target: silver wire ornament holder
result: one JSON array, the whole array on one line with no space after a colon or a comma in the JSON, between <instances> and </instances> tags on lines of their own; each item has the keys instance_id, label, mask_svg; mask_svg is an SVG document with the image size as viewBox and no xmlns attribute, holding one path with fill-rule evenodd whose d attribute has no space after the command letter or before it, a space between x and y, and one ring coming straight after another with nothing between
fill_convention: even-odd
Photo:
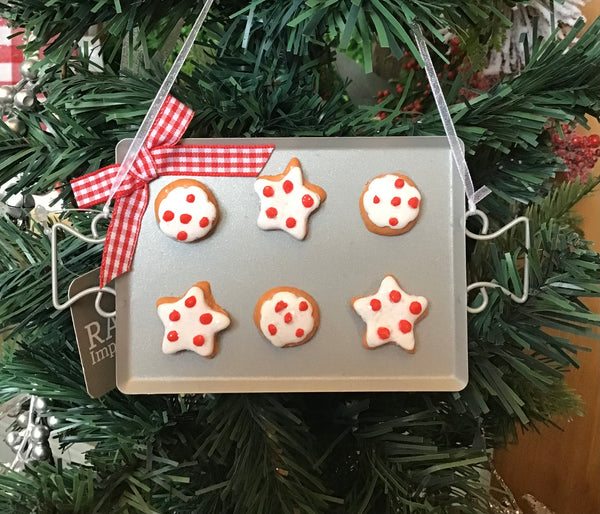
<instances>
[{"instance_id":1,"label":"silver wire ornament holder","mask_svg":"<svg viewBox=\"0 0 600 514\"><path fill-rule=\"evenodd\" d=\"M449 142L451 152L464 186L467 199L468 207L465 217L465 232L468 237L477 240L491 240L501 235L519 223L523 223L525 227L525 250L523 281L523 294L518 296L506 288L496 282L482 281L467 285L467 293L479 287L482 301L478 307L467 306L467 312L474 314L481 312L487 307L489 298L485 288L494 288L499 289L517 303L521 304L527 301L529 293L529 272L530 228L530 220L524 216L519 217L505 225L494 233L488 234L489 221L486 214L477 208L477 203L492 192L486 185L475 191L465 157L461 141L459 139L440 84L427 46L427 42L418 23L412 22L416 45L424 62L424 68L430 84L433 97L436 103L445 132ZM467 219L472 216L478 216L482 221L482 230L480 234L476 234L468 230L466 226Z\"/></svg>"},{"instance_id":2,"label":"silver wire ornament holder","mask_svg":"<svg viewBox=\"0 0 600 514\"><path fill-rule=\"evenodd\" d=\"M51 251L52 302L55 309L61 311L67 309L74 303L87 295L96 293L95 308L98 313L102 316L108 318L115 316L116 312L106 312L100 305L101 299L104 293L111 294L116 297L116 292L113 288L105 286L103 289L98 286L91 287L84 290L71 297L66 301L61 303L59 299L58 284L58 231L61 230L70 234L87 243L94 244L103 244L106 238L98 236L97 224L100 220L109 217L105 212L101 211L92 220L91 227L92 237L85 236L70 226L60 222L54 223L50 229ZM47 220L41 219L46 231L47 229Z\"/></svg>"}]
</instances>

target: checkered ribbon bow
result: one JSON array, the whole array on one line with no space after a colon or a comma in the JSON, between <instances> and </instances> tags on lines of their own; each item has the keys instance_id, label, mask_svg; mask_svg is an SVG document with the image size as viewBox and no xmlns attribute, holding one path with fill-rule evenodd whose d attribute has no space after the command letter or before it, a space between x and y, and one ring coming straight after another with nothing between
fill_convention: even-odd
<instances>
[{"instance_id":1,"label":"checkered ribbon bow","mask_svg":"<svg viewBox=\"0 0 600 514\"><path fill-rule=\"evenodd\" d=\"M193 111L169 95L160 111L145 143L131 169L114 195L115 203L105 242L100 277L100 287L130 269L136 246L142 218L148 203L148 183L161 175L209 176L258 176L274 149L274 145L246 146L228 145L212 146L184 145L175 146L183 135L193 116ZM120 166L116 163L71 181L72 188L78 207L84 208L103 203L110 199L111 191Z\"/></svg>"}]
</instances>

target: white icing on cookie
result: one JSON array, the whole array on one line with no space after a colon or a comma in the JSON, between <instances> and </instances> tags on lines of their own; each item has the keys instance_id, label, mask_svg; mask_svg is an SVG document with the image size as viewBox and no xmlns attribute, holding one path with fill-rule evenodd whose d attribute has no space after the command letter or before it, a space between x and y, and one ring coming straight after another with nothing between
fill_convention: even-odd
<instances>
[{"instance_id":1,"label":"white icing on cookie","mask_svg":"<svg viewBox=\"0 0 600 514\"><path fill-rule=\"evenodd\" d=\"M416 219L420 212L421 198L419 190L395 174L388 174L381 177L377 177L370 182L362 199L363 207L369 219L378 227L388 227L399 231Z\"/></svg>"},{"instance_id":2,"label":"white icing on cookie","mask_svg":"<svg viewBox=\"0 0 600 514\"><path fill-rule=\"evenodd\" d=\"M286 291L279 291L271 299L264 302L260 308L260 329L263 335L275 346L279 347L300 342L313 330L315 322L313 315L313 306L307 299Z\"/></svg>"},{"instance_id":3,"label":"white icing on cookie","mask_svg":"<svg viewBox=\"0 0 600 514\"><path fill-rule=\"evenodd\" d=\"M169 237L184 242L190 242L203 238L210 232L217 216L217 206L211 202L206 193L201 187L195 186L187 187L176 187L161 201L158 209L159 227Z\"/></svg>"},{"instance_id":4,"label":"white icing on cookie","mask_svg":"<svg viewBox=\"0 0 600 514\"><path fill-rule=\"evenodd\" d=\"M285 231L300 241L306 237L308 220L310 214L318 208L322 201L318 194L305 186L301 169L298 160L293 158L288 166L289 170L280 180L270 180L266 178L260 178L256 180L254 188L261 201L261 208L257 222L260 229L267 230L277 229Z\"/></svg>"},{"instance_id":5,"label":"white icing on cookie","mask_svg":"<svg viewBox=\"0 0 600 514\"><path fill-rule=\"evenodd\" d=\"M230 323L229 317L225 314L210 307L206 302L203 289L193 285L182 298L174 302L162 303L157 307L158 316L164 325L165 331L162 346L163 353L170 354L185 350L191 350L204 357L208 357L214 355L216 333L228 327Z\"/></svg>"},{"instance_id":6,"label":"white icing on cookie","mask_svg":"<svg viewBox=\"0 0 600 514\"><path fill-rule=\"evenodd\" d=\"M358 298L353 303L353 308L366 324L366 345L373 348L392 342L409 352L413 351L415 346L414 331L414 325L428 308L428 300L421 296L412 296L403 291L395 278L388 274L383 280L377 292L372 295Z\"/></svg>"}]
</instances>

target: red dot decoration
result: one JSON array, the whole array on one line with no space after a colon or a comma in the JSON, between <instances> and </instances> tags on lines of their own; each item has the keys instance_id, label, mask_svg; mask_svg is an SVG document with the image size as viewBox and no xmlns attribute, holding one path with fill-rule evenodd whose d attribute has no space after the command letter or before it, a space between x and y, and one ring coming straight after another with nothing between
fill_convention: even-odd
<instances>
[{"instance_id":1,"label":"red dot decoration","mask_svg":"<svg viewBox=\"0 0 600 514\"><path fill-rule=\"evenodd\" d=\"M194 345L199 347L205 344L205 339L203 335L195 335L193 339L193 343Z\"/></svg>"},{"instance_id":2,"label":"red dot decoration","mask_svg":"<svg viewBox=\"0 0 600 514\"><path fill-rule=\"evenodd\" d=\"M401 298L401 294L400 291L396 290L392 290L389 294L389 298L392 303L396 303L400 302Z\"/></svg>"},{"instance_id":3,"label":"red dot decoration","mask_svg":"<svg viewBox=\"0 0 600 514\"><path fill-rule=\"evenodd\" d=\"M267 328L268 328L269 333L272 335L276 335L277 331L277 329L274 324L269 324Z\"/></svg>"},{"instance_id":4,"label":"red dot decoration","mask_svg":"<svg viewBox=\"0 0 600 514\"><path fill-rule=\"evenodd\" d=\"M292 314L289 312L287 312L284 317L284 320L286 324L288 324L292 322L293 318Z\"/></svg>"},{"instance_id":5,"label":"red dot decoration","mask_svg":"<svg viewBox=\"0 0 600 514\"><path fill-rule=\"evenodd\" d=\"M380 300L376 299L372 299L370 302L370 308L374 311L379 311L381 308L381 304Z\"/></svg>"},{"instance_id":6,"label":"red dot decoration","mask_svg":"<svg viewBox=\"0 0 600 514\"><path fill-rule=\"evenodd\" d=\"M190 222L192 218L192 216L188 214L182 214L180 217L180 221L182 224L186 224Z\"/></svg>"},{"instance_id":7,"label":"red dot decoration","mask_svg":"<svg viewBox=\"0 0 600 514\"><path fill-rule=\"evenodd\" d=\"M299 305L299 310L302 311L306 311L308 308L308 303L305 301L301 301Z\"/></svg>"},{"instance_id":8,"label":"red dot decoration","mask_svg":"<svg viewBox=\"0 0 600 514\"><path fill-rule=\"evenodd\" d=\"M296 337L299 338L303 336L304 334L304 330L302 328L298 328L295 333Z\"/></svg>"},{"instance_id":9,"label":"red dot decoration","mask_svg":"<svg viewBox=\"0 0 600 514\"><path fill-rule=\"evenodd\" d=\"M394 206L399 206L401 204L401 200L400 197L393 197L391 201L391 205Z\"/></svg>"},{"instance_id":10,"label":"red dot decoration","mask_svg":"<svg viewBox=\"0 0 600 514\"><path fill-rule=\"evenodd\" d=\"M272 219L276 217L278 213L277 209L273 207L268 207L265 212L267 217Z\"/></svg>"},{"instance_id":11,"label":"red dot decoration","mask_svg":"<svg viewBox=\"0 0 600 514\"><path fill-rule=\"evenodd\" d=\"M401 320L399 323L399 328L402 333L408 333L412 330L412 326L410 322L406 320Z\"/></svg>"},{"instance_id":12,"label":"red dot decoration","mask_svg":"<svg viewBox=\"0 0 600 514\"><path fill-rule=\"evenodd\" d=\"M179 231L177 235L177 239L181 241L185 241L186 240L188 236L187 232L183 231Z\"/></svg>"},{"instance_id":13,"label":"red dot decoration","mask_svg":"<svg viewBox=\"0 0 600 514\"><path fill-rule=\"evenodd\" d=\"M384 327L380 327L377 329L377 333L380 339L384 340L389 338L390 336L390 331L388 328Z\"/></svg>"},{"instance_id":14,"label":"red dot decoration","mask_svg":"<svg viewBox=\"0 0 600 514\"><path fill-rule=\"evenodd\" d=\"M181 316L180 314L177 310L173 310L169 315L169 319L174 322L178 321L179 320Z\"/></svg>"},{"instance_id":15,"label":"red dot decoration","mask_svg":"<svg viewBox=\"0 0 600 514\"><path fill-rule=\"evenodd\" d=\"M167 338L170 342L174 342L178 340L179 338L177 331L171 331L167 333Z\"/></svg>"},{"instance_id":16,"label":"red dot decoration","mask_svg":"<svg viewBox=\"0 0 600 514\"><path fill-rule=\"evenodd\" d=\"M186 307L191 308L195 306L197 301L195 296L191 296L187 298L186 297L185 303L184 301Z\"/></svg>"},{"instance_id":17,"label":"red dot decoration","mask_svg":"<svg viewBox=\"0 0 600 514\"><path fill-rule=\"evenodd\" d=\"M416 197L411 197L408 201L409 206L415 209L419 206L419 199Z\"/></svg>"},{"instance_id":18,"label":"red dot decoration","mask_svg":"<svg viewBox=\"0 0 600 514\"><path fill-rule=\"evenodd\" d=\"M412 314L417 315L421 313L422 309L422 307L420 303L416 301L415 301L410 304L409 309Z\"/></svg>"},{"instance_id":19,"label":"red dot decoration","mask_svg":"<svg viewBox=\"0 0 600 514\"><path fill-rule=\"evenodd\" d=\"M163 213L163 220L167 222L171 221L173 220L175 215L174 214L172 211L168 210Z\"/></svg>"},{"instance_id":20,"label":"red dot decoration","mask_svg":"<svg viewBox=\"0 0 600 514\"><path fill-rule=\"evenodd\" d=\"M195 200L195 195L191 194L188 194L186 198L186 201L189 203L193 203Z\"/></svg>"},{"instance_id":21,"label":"red dot decoration","mask_svg":"<svg viewBox=\"0 0 600 514\"><path fill-rule=\"evenodd\" d=\"M269 186L265 186L263 189L263 195L266 197L271 197L274 195L274 191L273 187Z\"/></svg>"},{"instance_id":22,"label":"red dot decoration","mask_svg":"<svg viewBox=\"0 0 600 514\"><path fill-rule=\"evenodd\" d=\"M294 228L296 225L296 220L292 217L290 217L286 219L286 224L287 228Z\"/></svg>"},{"instance_id":23,"label":"red dot decoration","mask_svg":"<svg viewBox=\"0 0 600 514\"><path fill-rule=\"evenodd\" d=\"M311 195L305 194L302 198L302 203L305 208L309 208L313 206L314 204L314 200Z\"/></svg>"},{"instance_id":24,"label":"red dot decoration","mask_svg":"<svg viewBox=\"0 0 600 514\"><path fill-rule=\"evenodd\" d=\"M199 223L199 226L202 228L206 228L209 224L210 222L208 218L207 217L202 217Z\"/></svg>"},{"instance_id":25,"label":"red dot decoration","mask_svg":"<svg viewBox=\"0 0 600 514\"><path fill-rule=\"evenodd\" d=\"M212 314L208 313L205 313L201 315L199 319L201 324L206 325L210 324L212 322L213 318Z\"/></svg>"},{"instance_id":26,"label":"red dot decoration","mask_svg":"<svg viewBox=\"0 0 600 514\"><path fill-rule=\"evenodd\" d=\"M398 219L394 217L391 217L389 220L389 225L394 226L396 226L398 223Z\"/></svg>"},{"instance_id":27,"label":"red dot decoration","mask_svg":"<svg viewBox=\"0 0 600 514\"><path fill-rule=\"evenodd\" d=\"M285 193L288 194L292 191L294 187L292 182L288 180L285 180L283 184L283 188Z\"/></svg>"},{"instance_id":28,"label":"red dot decoration","mask_svg":"<svg viewBox=\"0 0 600 514\"><path fill-rule=\"evenodd\" d=\"M401 178L397 178L394 183L395 187L399 189L404 187L405 183L405 181Z\"/></svg>"},{"instance_id":29,"label":"red dot decoration","mask_svg":"<svg viewBox=\"0 0 600 514\"><path fill-rule=\"evenodd\" d=\"M376 204L380 203L380 199L376 194L373 199L373 203Z\"/></svg>"},{"instance_id":30,"label":"red dot decoration","mask_svg":"<svg viewBox=\"0 0 600 514\"><path fill-rule=\"evenodd\" d=\"M275 312L278 313L288 307L288 304L284 301L278 301L275 307Z\"/></svg>"}]
</instances>

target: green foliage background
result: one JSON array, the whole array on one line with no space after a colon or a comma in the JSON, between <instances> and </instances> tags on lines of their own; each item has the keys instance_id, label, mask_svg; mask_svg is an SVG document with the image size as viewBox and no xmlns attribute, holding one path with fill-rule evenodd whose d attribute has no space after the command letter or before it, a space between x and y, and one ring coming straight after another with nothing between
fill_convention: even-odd
<instances>
[{"instance_id":1,"label":"green foliage background","mask_svg":"<svg viewBox=\"0 0 600 514\"><path fill-rule=\"evenodd\" d=\"M589 336L600 320L581 299L600 295L600 257L581 236L568 210L599 181L556 185L553 179L565 164L553 154L545 128L559 123L581 123L600 112L600 20L595 20L583 34L580 22L565 40L536 41L527 68L469 102L459 96L460 82L446 91L459 136L464 141L475 185L487 184L494 192L480 204L495 230L520 213L532 219L531 295L523 306L492 290L488 309L469 317L469 385L459 393L388 393L125 396L115 391L96 401L86 395L69 314L52 310L49 279L49 240L34 223L19 228L7 216L0 217L0 326L3 342L0 400L6 400L22 391L52 398L52 411L61 421L57 433L64 447L75 442L94 442L85 466L65 466L60 462L31 464L24 472L0 474L0 509L8 513L297 513L485 512L491 493L480 472L488 467L489 449L505 444L519 432L564 414L581 412L580 400L564 385L564 372L577 365L578 346L547 328ZM375 40L398 56L415 51L409 25L415 20L427 28L441 64L446 51L439 31L449 26L474 59L500 41L507 22L504 12L517 2L494 0L291 0L216 1L193 56L172 92L196 112L188 137L442 135L443 129L434 106L417 117L401 110L403 100L371 106L353 105L332 61L336 49L359 49L366 69L371 67L371 47ZM49 44L41 67L47 102L19 115L29 131L21 138L0 123L0 184L18 177L10 192L41 193L62 183L61 198L72 205L68 180L111 163L116 142L135 133L165 73L173 37L198 14L202 4L188 0L80 0L5 0L1 14L36 35L28 50ZM516 229L492 244L467 246L469 281L492 278L516 292L522 289L523 235ZM99 264L100 250L65 237L60 246L63 264L59 277L62 285ZM71 57L75 42L95 23L101 23L105 69L89 71L84 56ZM88 231L92 214L68 213L67 218L81 231Z\"/></svg>"}]
</instances>

